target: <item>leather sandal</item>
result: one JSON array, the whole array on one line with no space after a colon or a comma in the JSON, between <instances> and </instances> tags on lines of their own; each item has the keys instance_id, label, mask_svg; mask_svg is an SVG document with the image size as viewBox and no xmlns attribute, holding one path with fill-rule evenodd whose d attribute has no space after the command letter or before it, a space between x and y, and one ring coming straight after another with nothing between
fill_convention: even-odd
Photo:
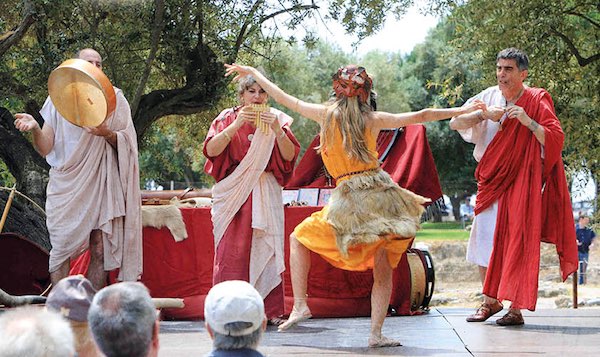
<instances>
[{"instance_id":1,"label":"leather sandal","mask_svg":"<svg viewBox=\"0 0 600 357\"><path fill-rule=\"evenodd\" d=\"M490 317L504 309L503 308L503 304L498 301L494 304L482 303L476 312L476 313L469 316L466 319L467 322L481 322L485 321Z\"/></svg>"},{"instance_id":2,"label":"leather sandal","mask_svg":"<svg viewBox=\"0 0 600 357\"><path fill-rule=\"evenodd\" d=\"M497 320L496 319L496 324L503 326L513 326L522 325L524 324L524 320L522 314L513 312L514 311L510 311L502 317Z\"/></svg>"}]
</instances>

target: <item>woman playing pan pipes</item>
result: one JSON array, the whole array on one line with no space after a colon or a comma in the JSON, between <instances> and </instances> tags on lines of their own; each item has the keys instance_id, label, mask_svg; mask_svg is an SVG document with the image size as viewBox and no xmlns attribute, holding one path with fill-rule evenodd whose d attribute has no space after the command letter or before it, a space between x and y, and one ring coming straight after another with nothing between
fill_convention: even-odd
<instances>
[{"instance_id":1,"label":"woman playing pan pipes","mask_svg":"<svg viewBox=\"0 0 600 357\"><path fill-rule=\"evenodd\" d=\"M204 154L207 158L205 171L217 180L212 190L213 201L212 214L215 243L215 257L213 273L213 284L228 280L248 280L261 294L265 302L265 311L270 323L281 324L284 311L284 293L282 281L282 274L285 268L284 259L284 215L281 188L291 177L300 146L290 129L292 118L280 111L266 106L268 95L250 75L239 80L238 95L242 105L223 110L212 123L204 143Z\"/></svg>"},{"instance_id":2,"label":"woman playing pan pipes","mask_svg":"<svg viewBox=\"0 0 600 357\"><path fill-rule=\"evenodd\" d=\"M377 135L381 129L402 127L412 124L445 119L486 107L483 103L477 102L467 107L444 109L426 109L416 112L396 114L370 110L369 101L373 82L364 68L351 65L340 69L333 75L333 89L336 97L326 104L307 103L286 93L251 67L234 64L226 66L226 76L235 74L235 80L251 74L260 86L277 102L320 124L322 141L319 150L327 170L338 181L328 204L320 211L313 214L297 226L290 238L290 260L294 305L288 320L279 326L279 330L284 330L311 317L311 313L307 303L307 281L310 264L309 251L316 252L335 267L355 271L373 269L374 281L371 298L371 330L368 342L370 347L400 346L400 342L383 336L381 331L391 295L393 267L397 265L419 227L420 217L423 210L422 204L430 200L402 188L392 181L387 173L380 169L375 148Z\"/></svg>"}]
</instances>

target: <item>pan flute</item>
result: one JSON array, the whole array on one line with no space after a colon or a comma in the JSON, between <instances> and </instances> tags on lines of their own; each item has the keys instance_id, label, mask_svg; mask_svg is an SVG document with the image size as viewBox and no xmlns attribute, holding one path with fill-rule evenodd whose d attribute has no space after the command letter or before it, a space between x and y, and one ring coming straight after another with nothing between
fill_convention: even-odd
<instances>
[{"instance_id":1,"label":"pan flute","mask_svg":"<svg viewBox=\"0 0 600 357\"><path fill-rule=\"evenodd\" d=\"M265 135L269 134L269 125L263 121L261 119L261 113L268 112L270 111L270 107L266 104L252 104L248 106L250 107L251 112L255 114L254 121L255 126L262 131Z\"/></svg>"}]
</instances>

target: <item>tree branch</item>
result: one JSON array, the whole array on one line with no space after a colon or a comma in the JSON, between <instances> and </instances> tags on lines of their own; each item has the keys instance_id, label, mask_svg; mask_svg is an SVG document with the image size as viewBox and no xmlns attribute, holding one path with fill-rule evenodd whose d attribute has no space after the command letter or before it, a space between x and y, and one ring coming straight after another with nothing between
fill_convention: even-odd
<instances>
[{"instance_id":1,"label":"tree branch","mask_svg":"<svg viewBox=\"0 0 600 357\"><path fill-rule=\"evenodd\" d=\"M257 0L252 7L248 13L242 26L241 27L236 39L236 42L234 46L233 51L230 56L228 60L229 63L233 62L236 58L242 43L247 34L247 30L251 23L253 16L260 7L260 5L265 1L261 0Z\"/></svg>"},{"instance_id":2,"label":"tree branch","mask_svg":"<svg viewBox=\"0 0 600 357\"><path fill-rule=\"evenodd\" d=\"M139 141L145 132L155 120L164 116L174 114L183 115L195 113L212 108L220 99L229 80L225 79L223 75L223 64L209 47L204 46L200 51L194 51L188 54L190 62L186 71L188 77L184 87L168 90L156 90L142 96L137 111L132 115ZM198 66L201 60L204 66Z\"/></svg>"},{"instance_id":3,"label":"tree branch","mask_svg":"<svg viewBox=\"0 0 600 357\"><path fill-rule=\"evenodd\" d=\"M277 11L262 18L259 22L261 24L268 20L277 16L284 13L291 12L297 12L299 11L315 9L315 10L319 9L319 6L318 6L313 3L314 4L308 5L296 5L292 7L278 11Z\"/></svg>"},{"instance_id":4,"label":"tree branch","mask_svg":"<svg viewBox=\"0 0 600 357\"><path fill-rule=\"evenodd\" d=\"M29 28L36 20L36 13L34 9L33 4L29 1L24 1L25 5L25 15L16 29L5 33L0 36L0 57L2 57L12 46L20 41L23 37Z\"/></svg>"},{"instance_id":5,"label":"tree branch","mask_svg":"<svg viewBox=\"0 0 600 357\"><path fill-rule=\"evenodd\" d=\"M600 23L597 22L583 14L575 12L576 11L568 11L565 13L582 18L586 20L596 27L599 28L600 28Z\"/></svg>"},{"instance_id":6,"label":"tree branch","mask_svg":"<svg viewBox=\"0 0 600 357\"><path fill-rule=\"evenodd\" d=\"M253 7L250 11L246 21L243 25L238 35L232 56L229 60L229 62L233 62L237 56L237 52L238 53L244 39L248 34L253 33L256 29L260 28L260 25L269 20L275 17L285 13L297 12L302 11L314 9L320 9L313 1L310 5L295 5L291 7L282 9L268 15L261 17L257 23L248 30L251 25L249 21L252 17L250 15L257 11L257 4L261 1L257 1Z\"/></svg>"},{"instance_id":7,"label":"tree branch","mask_svg":"<svg viewBox=\"0 0 600 357\"><path fill-rule=\"evenodd\" d=\"M582 56L572 41L572 40L562 33L558 31L554 28L550 28L550 32L561 38L566 44L570 51L576 58L580 66L583 67L600 59L600 53L597 53L589 57L585 58Z\"/></svg>"},{"instance_id":8,"label":"tree branch","mask_svg":"<svg viewBox=\"0 0 600 357\"><path fill-rule=\"evenodd\" d=\"M152 65L156 56L161 33L162 33L164 25L164 16L165 8L163 0L155 0L155 15L153 23L153 29L151 37L151 44L148 56L146 60L145 67L142 74L135 93L131 109L133 114L136 112L142 95L151 71Z\"/></svg>"}]
</instances>

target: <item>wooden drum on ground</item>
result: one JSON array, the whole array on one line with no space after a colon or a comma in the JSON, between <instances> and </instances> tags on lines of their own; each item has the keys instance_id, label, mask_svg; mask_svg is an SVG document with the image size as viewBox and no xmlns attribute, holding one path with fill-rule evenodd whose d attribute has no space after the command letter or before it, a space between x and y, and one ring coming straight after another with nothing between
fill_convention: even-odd
<instances>
[{"instance_id":1,"label":"wooden drum on ground","mask_svg":"<svg viewBox=\"0 0 600 357\"><path fill-rule=\"evenodd\" d=\"M116 109L116 97L114 89L106 75L98 68L92 64L82 59L69 59L53 70L48 79L48 91L54 105L60 114L74 125L95 127L99 125Z\"/></svg>"},{"instance_id":2,"label":"wooden drum on ground","mask_svg":"<svg viewBox=\"0 0 600 357\"><path fill-rule=\"evenodd\" d=\"M410 295L411 311L423 310L427 310L432 297L435 277L433 263L429 252L416 249L409 249L407 252L407 258L409 266L411 283L411 293Z\"/></svg>"}]
</instances>

